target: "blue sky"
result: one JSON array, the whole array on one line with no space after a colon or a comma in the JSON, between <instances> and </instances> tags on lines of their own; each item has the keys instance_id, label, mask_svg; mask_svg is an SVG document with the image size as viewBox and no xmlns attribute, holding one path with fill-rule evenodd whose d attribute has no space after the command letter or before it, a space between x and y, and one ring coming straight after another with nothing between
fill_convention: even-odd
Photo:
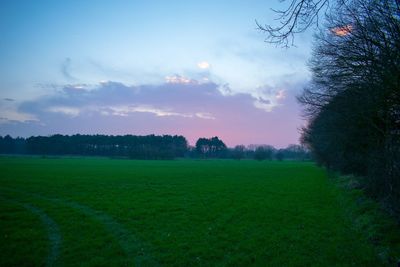
<instances>
[{"instance_id":1,"label":"blue sky","mask_svg":"<svg viewBox=\"0 0 400 267\"><path fill-rule=\"evenodd\" d=\"M196 90L206 84L212 84L221 96L231 97L238 95L251 97L254 112L263 111L266 117L289 110L293 111L291 123L293 133L284 140L276 140L269 137L248 138L244 136L227 143L268 143L280 145L297 142L300 121L297 103L292 100L309 78L306 62L310 54L311 40L309 33L296 36L296 47L288 49L279 48L265 43L263 34L256 29L255 19L264 24L273 22L273 14L269 9L283 7L279 1L89 1L3 1L0 11L0 29L2 33L0 45L0 69L2 76L0 83L1 100L0 109L0 134L22 135L85 132L90 130L79 128L83 114L87 115L88 106L95 106L92 98L81 98L90 102L78 104L80 97L62 106L52 105L50 100L69 97L68 88L81 89L92 94L102 91L110 83L121 84L121 92L126 88L164 87L172 84L186 86L188 90ZM153 120L168 119L172 116L137 110L163 110L176 115L175 108L177 104L168 102L168 94L163 103L149 100L158 98L160 91L154 90L154 96L145 103L137 103L132 96L135 108L130 107L124 122L110 130L100 122L106 117L96 118L97 131L104 133L168 133L177 127L163 120L159 128L142 123L140 129L114 130L135 121L131 115L153 115ZM175 133L190 135L189 139L195 139L201 132L188 134L190 124L175 122L182 126ZM23 108L34 102L48 105L40 112ZM192 111L185 108L184 112L192 114L200 113L211 114L208 110ZM233 126L226 123L227 117L216 118L227 129ZM214 131L209 133L219 135L229 139L229 133ZM54 121L72 121L69 128ZM217 104L221 110L224 106L224 100ZM193 101L182 97L181 101ZM102 109L108 102L102 101ZM118 95L120 91L114 91L114 95ZM290 103L291 107L282 107ZM125 108L131 104L124 103Z\"/></svg>"}]
</instances>

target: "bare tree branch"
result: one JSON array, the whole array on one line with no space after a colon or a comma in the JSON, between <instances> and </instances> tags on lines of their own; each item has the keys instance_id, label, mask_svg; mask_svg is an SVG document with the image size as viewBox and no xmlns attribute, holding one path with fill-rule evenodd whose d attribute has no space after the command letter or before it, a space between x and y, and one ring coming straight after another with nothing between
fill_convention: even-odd
<instances>
[{"instance_id":1,"label":"bare tree branch","mask_svg":"<svg viewBox=\"0 0 400 267\"><path fill-rule=\"evenodd\" d=\"M319 25L321 13L325 14L330 7L332 2L341 1L346 1L344 0L290 0L289 6L283 10L276 10L272 9L277 15L276 21L278 21L278 26L271 24L261 25L256 19L256 24L259 30L266 33L266 42L287 47L294 45L294 35L305 31L313 25ZM288 0L281 0L282 3Z\"/></svg>"}]
</instances>

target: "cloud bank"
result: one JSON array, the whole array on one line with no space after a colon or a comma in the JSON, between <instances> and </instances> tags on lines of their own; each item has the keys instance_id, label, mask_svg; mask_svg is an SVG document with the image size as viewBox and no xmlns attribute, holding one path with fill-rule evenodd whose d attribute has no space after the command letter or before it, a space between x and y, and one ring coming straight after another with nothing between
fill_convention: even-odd
<instances>
[{"instance_id":1,"label":"cloud bank","mask_svg":"<svg viewBox=\"0 0 400 267\"><path fill-rule=\"evenodd\" d=\"M58 133L67 134L81 133L100 134L181 134L187 137L192 144L200 137L220 136L229 146L240 144L266 143L281 147L298 142L298 129L302 122L299 118L299 108L294 99L293 93L302 85L291 85L286 88L261 87L256 94L241 93L231 94L228 85L223 86L210 82L200 82L180 76L169 76L164 84L156 85L129 86L120 82L105 81L96 85L76 84L66 85L57 89L54 93L34 100L17 103L4 100L0 106L1 124L0 134L11 134L15 136L45 135ZM13 112L12 117L7 117L6 112Z\"/></svg>"}]
</instances>

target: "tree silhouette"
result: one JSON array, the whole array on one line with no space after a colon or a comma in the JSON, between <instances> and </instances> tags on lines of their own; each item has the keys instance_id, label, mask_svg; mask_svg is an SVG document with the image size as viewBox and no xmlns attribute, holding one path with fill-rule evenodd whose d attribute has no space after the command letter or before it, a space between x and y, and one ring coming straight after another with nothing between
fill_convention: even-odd
<instances>
[{"instance_id":1,"label":"tree silhouette","mask_svg":"<svg viewBox=\"0 0 400 267\"><path fill-rule=\"evenodd\" d=\"M245 157L245 153L246 147L243 145L238 145L234 147L232 151L232 158L239 160L244 158Z\"/></svg>"},{"instance_id":2,"label":"tree silhouette","mask_svg":"<svg viewBox=\"0 0 400 267\"><path fill-rule=\"evenodd\" d=\"M305 90L298 100L305 106L305 114L310 120L309 126L303 129L302 141L310 148L318 162L336 171L362 176L366 191L385 202L400 215L400 46L400 6L398 0L366 1L353 0L327 16L327 30L320 32L317 36L312 59L310 63L312 74L311 84Z\"/></svg>"},{"instance_id":3,"label":"tree silhouette","mask_svg":"<svg viewBox=\"0 0 400 267\"><path fill-rule=\"evenodd\" d=\"M199 138L196 143L196 151L201 157L210 158L218 158L225 157L227 152L227 147L222 140L221 140L217 137L213 137L211 138Z\"/></svg>"}]
</instances>

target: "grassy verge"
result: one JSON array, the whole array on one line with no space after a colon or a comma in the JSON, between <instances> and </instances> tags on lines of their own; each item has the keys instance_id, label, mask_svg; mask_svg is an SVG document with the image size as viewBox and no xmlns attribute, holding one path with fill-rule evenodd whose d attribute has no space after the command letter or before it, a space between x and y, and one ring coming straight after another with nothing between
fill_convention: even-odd
<instances>
[{"instance_id":1,"label":"grassy verge","mask_svg":"<svg viewBox=\"0 0 400 267\"><path fill-rule=\"evenodd\" d=\"M374 200L368 197L364 194L363 190L359 185L359 178L351 176L343 176L335 174L330 174L329 176L338 189L338 198L348 220L350 220L351 224L355 231L359 232L367 241L371 243L383 265L392 266L397 266L400 259L400 227L396 220L387 213L384 210L380 204Z\"/></svg>"}]
</instances>

